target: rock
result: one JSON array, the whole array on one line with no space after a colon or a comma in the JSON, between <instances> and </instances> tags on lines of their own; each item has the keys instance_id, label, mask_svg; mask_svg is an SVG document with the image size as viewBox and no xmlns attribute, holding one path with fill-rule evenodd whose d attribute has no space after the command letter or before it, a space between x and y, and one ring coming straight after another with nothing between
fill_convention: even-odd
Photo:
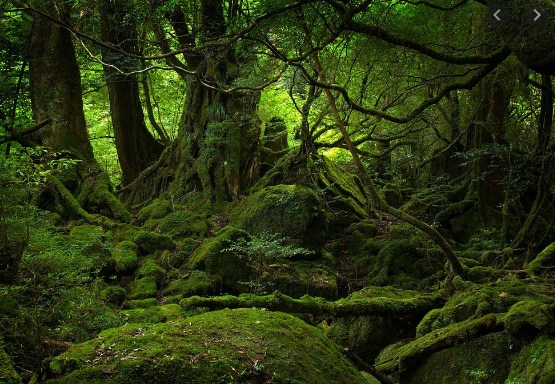
<instances>
[{"instance_id":1,"label":"rock","mask_svg":"<svg viewBox=\"0 0 555 384\"><path fill-rule=\"evenodd\" d=\"M116 247L111 250L111 254L115 262L115 267L118 274L130 274L134 271L137 266L138 262L138 248L136 244L130 241L122 241L116 245Z\"/></svg>"},{"instance_id":2,"label":"rock","mask_svg":"<svg viewBox=\"0 0 555 384\"><path fill-rule=\"evenodd\" d=\"M309 247L321 248L326 231L326 220L323 208L319 199L311 189L294 185L279 185L263 189L250 196L237 206L231 218L231 225L244 230L254 235L265 233L272 235L276 235L295 240L302 245Z\"/></svg>"},{"instance_id":3,"label":"rock","mask_svg":"<svg viewBox=\"0 0 555 384\"><path fill-rule=\"evenodd\" d=\"M504 383L509 384L550 384L555 383L555 339L551 336L541 336L522 349L518 357L514 359L511 366L511 370L507 379Z\"/></svg>"},{"instance_id":4,"label":"rock","mask_svg":"<svg viewBox=\"0 0 555 384\"><path fill-rule=\"evenodd\" d=\"M171 282L166 286L162 292L166 295L178 295L182 297L187 297L195 295L203 295L203 296L216 294L221 291L222 281L220 275L210 275L204 271L194 270L189 274L187 278L178 279Z\"/></svg>"},{"instance_id":5,"label":"rock","mask_svg":"<svg viewBox=\"0 0 555 384\"><path fill-rule=\"evenodd\" d=\"M151 276L138 279L132 282L129 287L129 292L128 297L133 300L140 299L144 299L149 298L156 297L157 293L157 288L156 277Z\"/></svg>"},{"instance_id":6,"label":"rock","mask_svg":"<svg viewBox=\"0 0 555 384\"><path fill-rule=\"evenodd\" d=\"M133 238L133 242L138 245L141 254L145 255L150 254L158 250L162 251L165 250L173 250L176 246L175 242L168 236L152 232L146 231L139 231Z\"/></svg>"},{"instance_id":7,"label":"rock","mask_svg":"<svg viewBox=\"0 0 555 384\"><path fill-rule=\"evenodd\" d=\"M52 374L48 384L81 383L129 384L138 382L166 384L183 383L200 384L226 382L259 383L263 382L284 383L315 383L362 384L367 382L351 363L343 356L340 348L327 339L321 331L288 314L254 309L238 309L217 311L160 324L132 324L104 331L96 339L72 346L68 351L53 359L50 365Z\"/></svg>"},{"instance_id":8,"label":"rock","mask_svg":"<svg viewBox=\"0 0 555 384\"><path fill-rule=\"evenodd\" d=\"M121 306L126 298L126 294L125 290L121 287L117 286L109 286L100 292L100 298L107 303L113 304L117 306Z\"/></svg>"},{"instance_id":9,"label":"rock","mask_svg":"<svg viewBox=\"0 0 555 384\"><path fill-rule=\"evenodd\" d=\"M160 285L166 277L167 271L163 268L158 265L154 259L150 258L147 258L143 260L141 267L138 270L136 274L137 278L150 277L154 277L158 285Z\"/></svg>"},{"instance_id":10,"label":"rock","mask_svg":"<svg viewBox=\"0 0 555 384\"><path fill-rule=\"evenodd\" d=\"M104 241L105 237L104 231L102 227L93 225L86 224L84 225L76 226L72 228L69 234L69 238L77 242L81 242L89 244L94 243L100 243Z\"/></svg>"}]
</instances>

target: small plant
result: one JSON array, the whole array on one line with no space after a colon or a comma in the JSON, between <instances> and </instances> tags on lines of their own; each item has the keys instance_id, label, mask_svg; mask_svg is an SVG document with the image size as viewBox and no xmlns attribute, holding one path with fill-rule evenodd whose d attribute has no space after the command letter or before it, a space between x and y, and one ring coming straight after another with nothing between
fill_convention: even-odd
<instances>
[{"instance_id":1,"label":"small plant","mask_svg":"<svg viewBox=\"0 0 555 384\"><path fill-rule=\"evenodd\" d=\"M250 281L242 283L248 286L251 292L259 295L267 293L266 288L272 284L265 282L264 284L263 279L264 275L267 271L270 264L278 260L288 259L298 256L305 256L313 254L313 250L300 247L291 244L287 244L287 240L276 235L264 234L253 236L250 240L242 239L238 240L230 245L226 250L239 254L241 258L245 258L249 267L253 270L253 275Z\"/></svg>"}]
</instances>

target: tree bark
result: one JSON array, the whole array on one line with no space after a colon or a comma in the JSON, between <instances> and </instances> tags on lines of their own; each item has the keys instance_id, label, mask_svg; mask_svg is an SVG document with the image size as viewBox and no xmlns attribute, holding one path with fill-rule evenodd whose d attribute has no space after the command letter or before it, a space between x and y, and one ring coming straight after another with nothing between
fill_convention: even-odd
<instances>
[{"instance_id":1,"label":"tree bark","mask_svg":"<svg viewBox=\"0 0 555 384\"><path fill-rule=\"evenodd\" d=\"M137 74L130 73L126 74L120 72L131 72L140 69L140 62L130 59L121 54L105 51L103 55L104 69L108 86L112 122L119 162L122 170L122 182L125 186L138 177L141 172L158 159L164 149L164 145L157 141L148 130L145 124L141 101L139 95L139 84ZM126 52L137 53L137 27L134 21L127 17L129 9L125 0L110 1L106 0L101 3L101 23L103 40Z\"/></svg>"}]
</instances>

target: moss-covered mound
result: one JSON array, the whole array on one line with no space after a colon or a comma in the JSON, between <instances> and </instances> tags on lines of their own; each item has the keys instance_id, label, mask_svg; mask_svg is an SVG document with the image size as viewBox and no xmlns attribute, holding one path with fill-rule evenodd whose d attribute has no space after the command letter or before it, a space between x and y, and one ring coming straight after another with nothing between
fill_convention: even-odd
<instances>
[{"instance_id":1,"label":"moss-covered mound","mask_svg":"<svg viewBox=\"0 0 555 384\"><path fill-rule=\"evenodd\" d=\"M550 384L555 383L555 338L548 336L541 336L533 342L522 349L518 358L514 359L512 363L511 370L505 384Z\"/></svg>"},{"instance_id":2,"label":"moss-covered mound","mask_svg":"<svg viewBox=\"0 0 555 384\"><path fill-rule=\"evenodd\" d=\"M555 243L552 243L541 252L537 256L528 266L528 270L535 275L554 275L553 268L555 264Z\"/></svg>"},{"instance_id":3,"label":"moss-covered mound","mask_svg":"<svg viewBox=\"0 0 555 384\"><path fill-rule=\"evenodd\" d=\"M279 185L263 189L250 196L236 207L235 212L232 216L231 224L238 228L243 229L254 235L265 233L272 235L276 234L299 241L302 245L319 248L322 246L326 230L326 219L319 199L311 189L294 185Z\"/></svg>"},{"instance_id":4,"label":"moss-covered mound","mask_svg":"<svg viewBox=\"0 0 555 384\"><path fill-rule=\"evenodd\" d=\"M253 309L240 309L211 312L189 318L157 325L132 324L102 332L96 339L72 347L66 352L54 359L51 364L53 379L48 383L107 383L203 383L342 383L353 384L366 382L359 372L343 357L339 348L325 337L319 330L290 315Z\"/></svg>"}]
</instances>

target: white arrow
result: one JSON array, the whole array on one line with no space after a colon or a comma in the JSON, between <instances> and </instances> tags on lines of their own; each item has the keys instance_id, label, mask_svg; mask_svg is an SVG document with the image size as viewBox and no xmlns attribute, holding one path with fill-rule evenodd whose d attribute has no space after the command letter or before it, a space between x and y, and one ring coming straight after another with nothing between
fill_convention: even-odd
<instances>
[{"instance_id":1,"label":"white arrow","mask_svg":"<svg viewBox=\"0 0 555 384\"><path fill-rule=\"evenodd\" d=\"M499 8L493 15L498 21L502 21L501 20L498 16L498 14L499 14L501 10Z\"/></svg>"},{"instance_id":2,"label":"white arrow","mask_svg":"<svg viewBox=\"0 0 555 384\"><path fill-rule=\"evenodd\" d=\"M543 15L536 9L534 9L535 14L536 12L536 17L534 18L534 22L535 22Z\"/></svg>"}]
</instances>

